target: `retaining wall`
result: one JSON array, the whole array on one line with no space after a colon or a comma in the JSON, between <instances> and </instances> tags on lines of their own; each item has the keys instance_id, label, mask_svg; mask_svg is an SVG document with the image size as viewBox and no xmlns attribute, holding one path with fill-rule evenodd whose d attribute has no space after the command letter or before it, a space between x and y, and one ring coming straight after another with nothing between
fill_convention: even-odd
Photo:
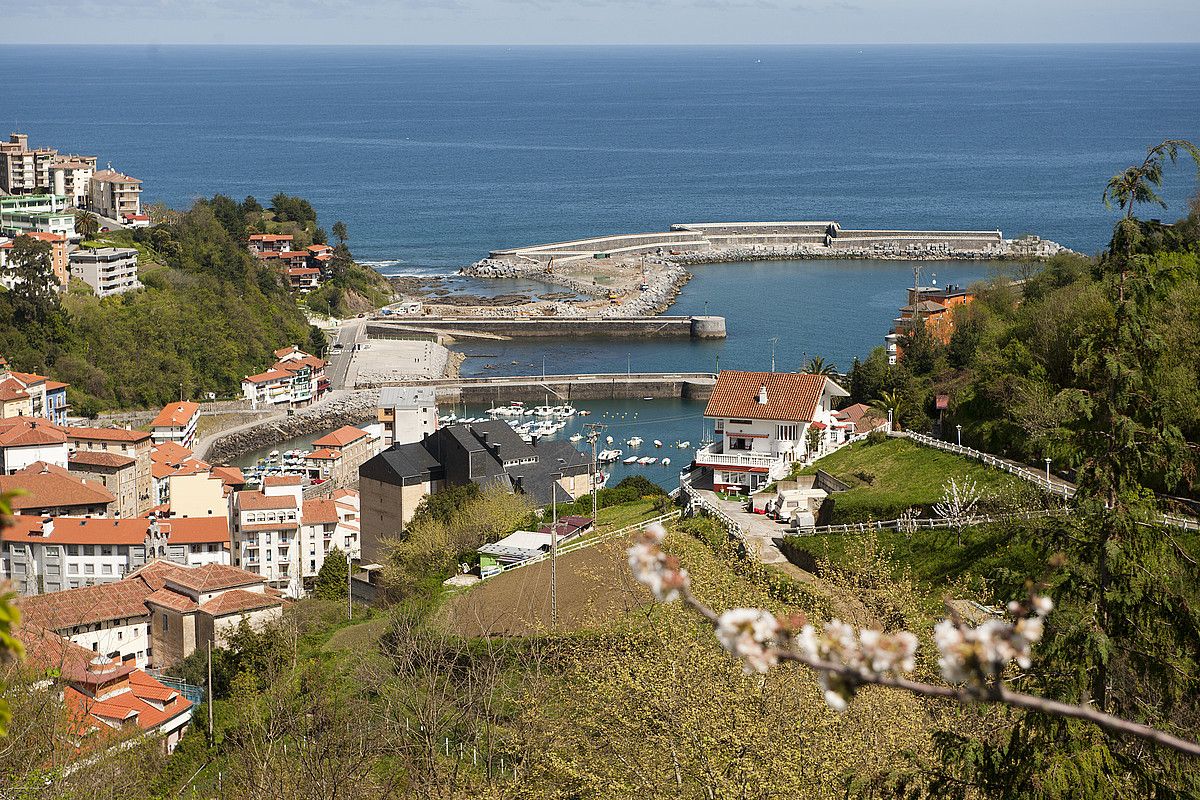
<instances>
[{"instance_id":1,"label":"retaining wall","mask_svg":"<svg viewBox=\"0 0 1200 800\"><path fill-rule=\"evenodd\" d=\"M594 337L599 336L648 338L669 337L725 338L725 321L723 317L686 317L652 316L648 317L599 317L591 318L549 317L511 318L424 317L407 320L380 319L367 325L368 338L413 338L438 332L452 336L457 332L465 334L484 333L513 337Z\"/></svg>"}]
</instances>

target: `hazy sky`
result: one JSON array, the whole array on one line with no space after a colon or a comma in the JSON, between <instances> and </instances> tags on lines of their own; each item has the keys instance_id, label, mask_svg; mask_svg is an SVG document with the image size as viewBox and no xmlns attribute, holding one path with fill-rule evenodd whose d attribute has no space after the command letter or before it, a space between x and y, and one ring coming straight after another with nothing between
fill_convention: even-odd
<instances>
[{"instance_id":1,"label":"hazy sky","mask_svg":"<svg viewBox=\"0 0 1200 800\"><path fill-rule=\"evenodd\" d=\"M1137 42L1200 42L1200 0L0 0L0 43L126 42L131 43L322 43L438 44L745 43Z\"/></svg>"}]
</instances>

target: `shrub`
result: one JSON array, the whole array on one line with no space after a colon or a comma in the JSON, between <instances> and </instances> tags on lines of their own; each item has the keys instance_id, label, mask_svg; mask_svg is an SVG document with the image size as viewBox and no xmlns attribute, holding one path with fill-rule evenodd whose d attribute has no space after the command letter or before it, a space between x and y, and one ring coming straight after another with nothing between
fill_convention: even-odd
<instances>
[{"instance_id":1,"label":"shrub","mask_svg":"<svg viewBox=\"0 0 1200 800\"><path fill-rule=\"evenodd\" d=\"M881 444L887 441L888 437L886 432L881 430L875 430L868 433L865 439L865 444L871 446Z\"/></svg>"},{"instance_id":2,"label":"shrub","mask_svg":"<svg viewBox=\"0 0 1200 800\"><path fill-rule=\"evenodd\" d=\"M876 474L867 470L859 470L852 473L854 477L868 485L874 485L877 478Z\"/></svg>"}]
</instances>

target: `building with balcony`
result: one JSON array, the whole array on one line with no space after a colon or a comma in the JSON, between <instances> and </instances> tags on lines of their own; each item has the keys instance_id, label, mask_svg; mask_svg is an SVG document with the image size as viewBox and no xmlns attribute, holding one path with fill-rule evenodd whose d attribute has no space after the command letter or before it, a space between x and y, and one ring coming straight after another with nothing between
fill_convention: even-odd
<instances>
[{"instance_id":1,"label":"building with balcony","mask_svg":"<svg viewBox=\"0 0 1200 800\"><path fill-rule=\"evenodd\" d=\"M78 515L110 516L116 509L116 496L102 484L70 473L68 469L43 462L37 462L7 475L0 476L0 493L13 493L10 505L14 515L44 517Z\"/></svg>"},{"instance_id":2,"label":"building with balcony","mask_svg":"<svg viewBox=\"0 0 1200 800\"><path fill-rule=\"evenodd\" d=\"M151 437L156 446L170 441L189 449L194 441L200 414L200 404L188 401L182 401L166 405L151 423Z\"/></svg>"},{"instance_id":3,"label":"building with balcony","mask_svg":"<svg viewBox=\"0 0 1200 800\"><path fill-rule=\"evenodd\" d=\"M58 233L31 231L21 235L50 244L51 250L50 266L54 276L56 289L65 289L69 278L68 237ZM10 262L10 257L16 241L3 236L0 240L0 284L10 291L21 281Z\"/></svg>"},{"instance_id":4,"label":"building with balcony","mask_svg":"<svg viewBox=\"0 0 1200 800\"><path fill-rule=\"evenodd\" d=\"M52 148L30 149L28 145L28 134L12 133L7 142L0 143L0 189L12 195L33 194L49 190L52 185L51 166L62 159L57 150Z\"/></svg>"},{"instance_id":5,"label":"building with balcony","mask_svg":"<svg viewBox=\"0 0 1200 800\"><path fill-rule=\"evenodd\" d=\"M290 290L306 294L321 286L321 270L317 268L304 266L306 267L287 267L286 274Z\"/></svg>"},{"instance_id":6,"label":"building with balcony","mask_svg":"<svg viewBox=\"0 0 1200 800\"><path fill-rule=\"evenodd\" d=\"M49 165L49 187L52 192L69 198L72 206L83 209L87 207L90 197L90 183L96 168L96 157L72 157L54 162Z\"/></svg>"},{"instance_id":7,"label":"building with balcony","mask_svg":"<svg viewBox=\"0 0 1200 800\"><path fill-rule=\"evenodd\" d=\"M88 207L91 211L114 220L121 220L127 215L140 215L142 211L140 203L141 184L140 180L108 168L94 172L90 179Z\"/></svg>"},{"instance_id":8,"label":"building with balcony","mask_svg":"<svg viewBox=\"0 0 1200 800\"><path fill-rule=\"evenodd\" d=\"M324 564L325 557L335 548L355 561L360 558L359 513L359 492L342 488L328 498L317 498L303 501L299 548L297 553L301 575L307 579L315 578Z\"/></svg>"},{"instance_id":9,"label":"building with balcony","mask_svg":"<svg viewBox=\"0 0 1200 800\"><path fill-rule=\"evenodd\" d=\"M137 277L137 250L132 248L119 248L108 247L95 249L81 249L70 254L71 275L80 279L90 286L95 296L106 297L141 289L142 285Z\"/></svg>"},{"instance_id":10,"label":"building with balcony","mask_svg":"<svg viewBox=\"0 0 1200 800\"><path fill-rule=\"evenodd\" d=\"M331 386L326 374L327 361L307 353L294 346L275 350L276 362L265 372L245 377L242 382L243 396L255 406L268 405L298 407L310 404L330 390Z\"/></svg>"},{"instance_id":11,"label":"building with balcony","mask_svg":"<svg viewBox=\"0 0 1200 800\"><path fill-rule=\"evenodd\" d=\"M8 236L15 236L34 233L55 234L72 240L76 235L74 213L68 197L56 194L34 194L0 197L0 232Z\"/></svg>"},{"instance_id":12,"label":"building with balcony","mask_svg":"<svg viewBox=\"0 0 1200 800\"><path fill-rule=\"evenodd\" d=\"M268 253L280 253L292 250L293 235L283 234L276 234L256 233L249 236L247 242L248 249L253 253L257 254Z\"/></svg>"},{"instance_id":13,"label":"building with balcony","mask_svg":"<svg viewBox=\"0 0 1200 800\"><path fill-rule=\"evenodd\" d=\"M266 476L261 490L236 492L232 499L231 526L233 564L259 576L273 586L297 590L303 577L301 565L303 545L300 535L300 523L303 504L302 479L298 476Z\"/></svg>"},{"instance_id":14,"label":"building with balcony","mask_svg":"<svg viewBox=\"0 0 1200 800\"><path fill-rule=\"evenodd\" d=\"M721 371L705 411L705 417L713 421L715 442L695 452L696 467L712 470L714 490L752 492L773 481L786 477L793 463L819 457L840 443L834 429L842 427L832 406L836 398L849 396L847 392L826 376L789 373Z\"/></svg>"}]
</instances>

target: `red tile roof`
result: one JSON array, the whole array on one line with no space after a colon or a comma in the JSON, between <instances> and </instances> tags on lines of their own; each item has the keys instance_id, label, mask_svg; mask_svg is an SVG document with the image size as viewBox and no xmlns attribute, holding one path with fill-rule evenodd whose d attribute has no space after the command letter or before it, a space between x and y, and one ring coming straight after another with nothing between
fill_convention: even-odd
<instances>
[{"instance_id":1,"label":"red tile roof","mask_svg":"<svg viewBox=\"0 0 1200 800\"><path fill-rule=\"evenodd\" d=\"M268 475L263 480L263 485L269 487L292 486L301 486L303 483L303 478L298 475L276 475L272 476Z\"/></svg>"},{"instance_id":2,"label":"red tile roof","mask_svg":"<svg viewBox=\"0 0 1200 800\"><path fill-rule=\"evenodd\" d=\"M39 417L17 417L0 420L0 447L16 447L54 444L67 442L62 428L47 420Z\"/></svg>"},{"instance_id":3,"label":"red tile roof","mask_svg":"<svg viewBox=\"0 0 1200 800\"><path fill-rule=\"evenodd\" d=\"M25 621L52 631L65 631L75 627L115 619L135 619L149 615L144 600L151 594L151 590L143 581L126 579L114 582L19 598L17 602Z\"/></svg>"},{"instance_id":4,"label":"red tile roof","mask_svg":"<svg viewBox=\"0 0 1200 800\"><path fill-rule=\"evenodd\" d=\"M333 460L340 459L342 456L340 452L324 448L323 449L315 450L309 453L304 457L308 460Z\"/></svg>"},{"instance_id":5,"label":"red tile roof","mask_svg":"<svg viewBox=\"0 0 1200 800\"><path fill-rule=\"evenodd\" d=\"M151 452L151 457L154 462L164 464L180 464L191 458L194 454L192 450L174 441L167 441L154 446Z\"/></svg>"},{"instance_id":6,"label":"red tile roof","mask_svg":"<svg viewBox=\"0 0 1200 800\"><path fill-rule=\"evenodd\" d=\"M368 435L364 430L350 426L343 426L314 441L312 445L316 448L340 448L348 445Z\"/></svg>"},{"instance_id":7,"label":"red tile roof","mask_svg":"<svg viewBox=\"0 0 1200 800\"><path fill-rule=\"evenodd\" d=\"M828 379L822 375L788 373L721 371L705 411L705 417L792 421L812 421ZM759 403L760 390L766 386L767 403Z\"/></svg>"},{"instance_id":8,"label":"red tile roof","mask_svg":"<svg viewBox=\"0 0 1200 800\"><path fill-rule=\"evenodd\" d=\"M321 270L317 268L303 267L293 267L287 269L286 273L290 276L294 276L315 275L320 274Z\"/></svg>"},{"instance_id":9,"label":"red tile roof","mask_svg":"<svg viewBox=\"0 0 1200 800\"><path fill-rule=\"evenodd\" d=\"M236 567L219 564L208 564L202 566L179 569L167 577L168 582L199 592L207 592L263 583L264 579L258 575Z\"/></svg>"},{"instance_id":10,"label":"red tile roof","mask_svg":"<svg viewBox=\"0 0 1200 800\"><path fill-rule=\"evenodd\" d=\"M262 592L257 592L240 589L234 589L224 592L201 605L200 610L215 617L258 609L283 606L282 600Z\"/></svg>"},{"instance_id":11,"label":"red tile roof","mask_svg":"<svg viewBox=\"0 0 1200 800\"><path fill-rule=\"evenodd\" d=\"M276 510L296 508L296 500L291 494L280 496L269 496L259 491L242 491L237 493L235 501L239 509L246 510Z\"/></svg>"},{"instance_id":12,"label":"red tile roof","mask_svg":"<svg viewBox=\"0 0 1200 800\"><path fill-rule=\"evenodd\" d=\"M21 383L13 378L5 378L0 384L0 402L8 402L28 398L29 394Z\"/></svg>"},{"instance_id":13,"label":"red tile roof","mask_svg":"<svg viewBox=\"0 0 1200 800\"><path fill-rule=\"evenodd\" d=\"M11 542L33 542L53 544L112 545L141 545L145 541L148 524L146 518L115 519L110 518L61 516L52 518L52 530L49 536L43 535L43 518L37 515L19 515L11 518L11 524L0 530L0 540Z\"/></svg>"},{"instance_id":14,"label":"red tile roof","mask_svg":"<svg viewBox=\"0 0 1200 800\"><path fill-rule=\"evenodd\" d=\"M197 602L188 596L164 587L152 592L144 598L144 603L152 603L182 613L194 611L199 607Z\"/></svg>"},{"instance_id":15,"label":"red tile roof","mask_svg":"<svg viewBox=\"0 0 1200 800\"><path fill-rule=\"evenodd\" d=\"M246 479L240 468L223 465L213 467L211 471L213 475L221 479L224 485L229 486L241 486L246 483Z\"/></svg>"},{"instance_id":16,"label":"red tile roof","mask_svg":"<svg viewBox=\"0 0 1200 800\"><path fill-rule=\"evenodd\" d=\"M106 451L94 450L79 450L69 456L69 466L79 466L83 468L92 467L106 467L120 469L136 464L135 459L130 457Z\"/></svg>"},{"instance_id":17,"label":"red tile roof","mask_svg":"<svg viewBox=\"0 0 1200 800\"><path fill-rule=\"evenodd\" d=\"M115 496L100 483L79 478L63 468L39 461L13 474L0 477L0 493L19 492L11 501L13 511L26 511L47 508L106 505L115 501Z\"/></svg>"},{"instance_id":18,"label":"red tile roof","mask_svg":"<svg viewBox=\"0 0 1200 800\"><path fill-rule=\"evenodd\" d=\"M267 383L291 378L291 373L280 369L272 368L265 372L244 378L243 381L254 383Z\"/></svg>"},{"instance_id":19,"label":"red tile roof","mask_svg":"<svg viewBox=\"0 0 1200 800\"><path fill-rule=\"evenodd\" d=\"M186 517L165 519L160 521L160 525L170 525L170 532L168 538L168 544L227 544L229 540L229 522L226 516L218 517Z\"/></svg>"},{"instance_id":20,"label":"red tile roof","mask_svg":"<svg viewBox=\"0 0 1200 800\"><path fill-rule=\"evenodd\" d=\"M71 427L61 428L68 440L89 440L134 443L145 441L151 439L151 434L145 431L116 428L78 427Z\"/></svg>"},{"instance_id":21,"label":"red tile roof","mask_svg":"<svg viewBox=\"0 0 1200 800\"><path fill-rule=\"evenodd\" d=\"M185 427L193 417L198 414L200 407L198 403L186 401L182 401L165 406L152 423L152 427Z\"/></svg>"},{"instance_id":22,"label":"red tile roof","mask_svg":"<svg viewBox=\"0 0 1200 800\"><path fill-rule=\"evenodd\" d=\"M305 500L303 505L302 520L305 525L330 524L336 524L338 520L337 505L334 500L326 498L320 498L311 500Z\"/></svg>"},{"instance_id":23,"label":"red tile roof","mask_svg":"<svg viewBox=\"0 0 1200 800\"><path fill-rule=\"evenodd\" d=\"M248 237L249 241L268 241L272 242L277 241L290 241L293 239L293 235L277 234L253 234Z\"/></svg>"}]
</instances>

